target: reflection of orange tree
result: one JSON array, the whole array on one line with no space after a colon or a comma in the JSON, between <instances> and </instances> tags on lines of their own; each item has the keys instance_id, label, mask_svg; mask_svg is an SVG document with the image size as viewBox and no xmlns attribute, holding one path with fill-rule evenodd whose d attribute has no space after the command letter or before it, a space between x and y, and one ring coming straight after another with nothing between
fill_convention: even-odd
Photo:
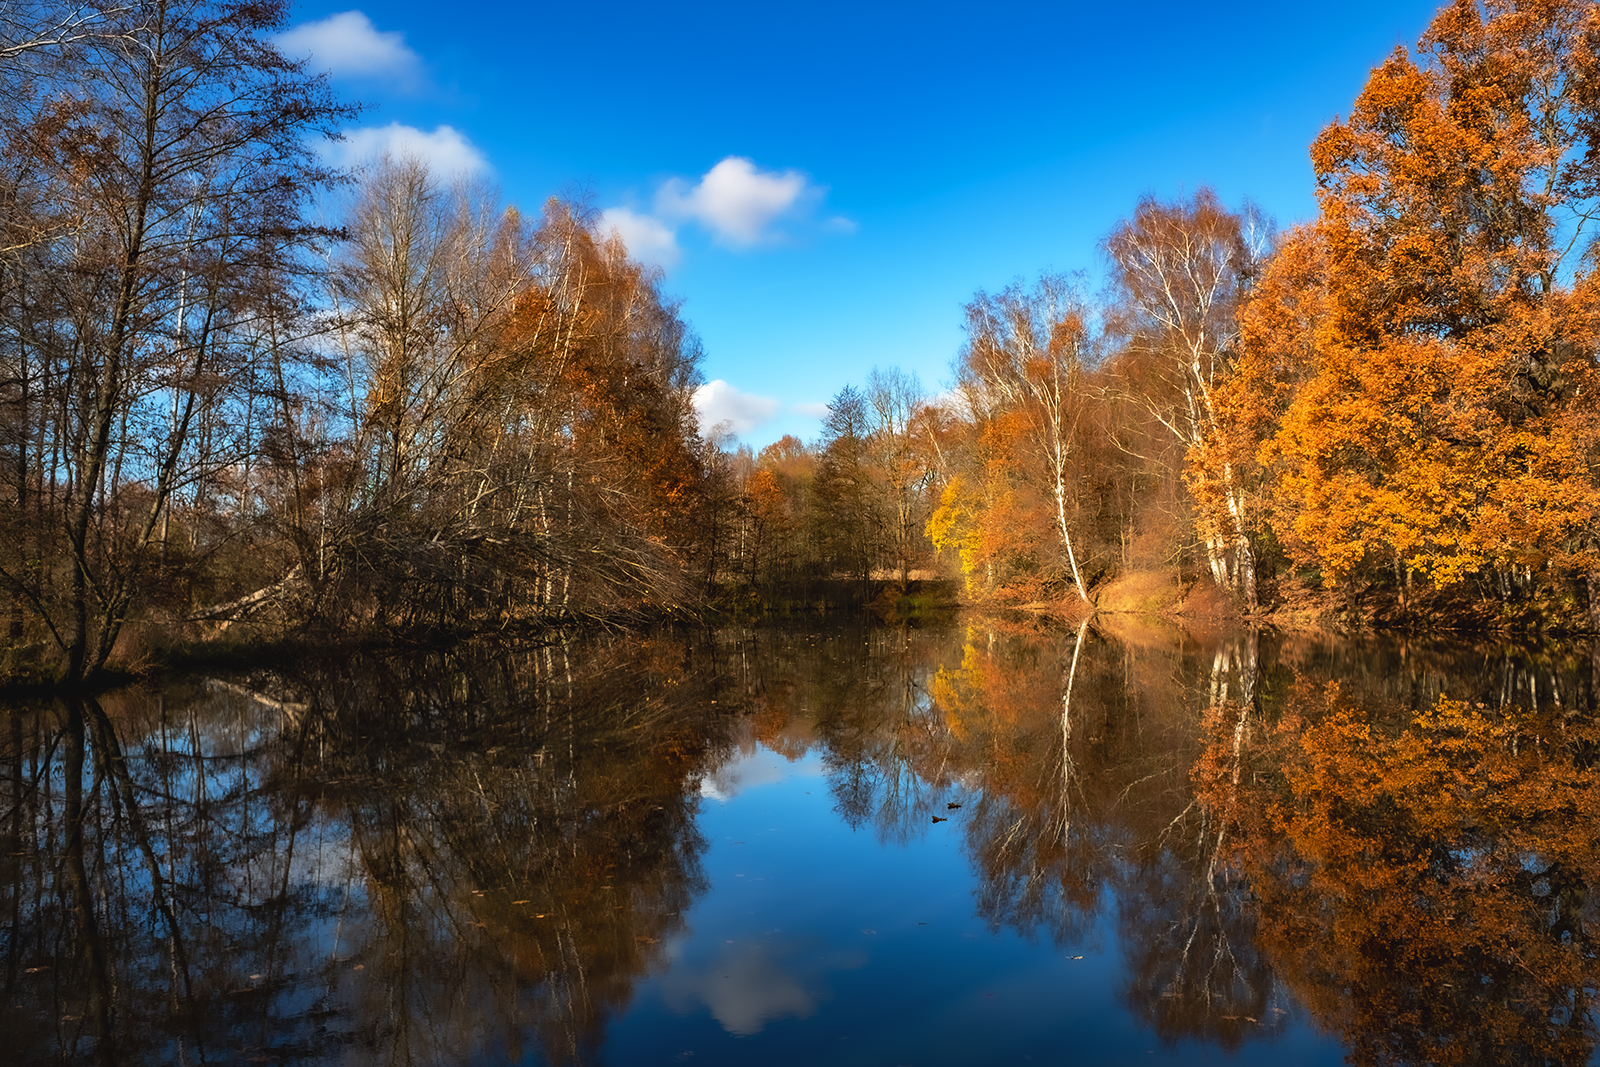
<instances>
[{"instance_id":1,"label":"reflection of orange tree","mask_svg":"<svg viewBox=\"0 0 1600 1067\"><path fill-rule=\"evenodd\" d=\"M1212 746L1195 771L1203 804L1235 834L1229 854L1252 886L1262 951L1324 1026L1344 1036L1354 1063L1437 1063L1584 1062L1595 1046L1590 997L1600 975L1584 926L1587 896L1600 871L1593 826L1600 807L1600 785L1591 756L1600 728L1591 717L1548 705L1543 713L1488 710L1445 699L1410 720L1352 709L1334 688L1320 696L1301 689L1283 717L1236 750L1233 723L1224 715L1211 719Z\"/></svg>"}]
</instances>

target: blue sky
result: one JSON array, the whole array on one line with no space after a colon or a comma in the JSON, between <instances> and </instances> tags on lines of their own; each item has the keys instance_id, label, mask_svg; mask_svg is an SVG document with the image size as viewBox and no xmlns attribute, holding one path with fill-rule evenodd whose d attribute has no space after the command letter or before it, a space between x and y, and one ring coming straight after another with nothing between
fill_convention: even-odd
<instances>
[{"instance_id":1,"label":"blue sky","mask_svg":"<svg viewBox=\"0 0 1600 1067\"><path fill-rule=\"evenodd\" d=\"M1148 191L1167 198L1209 184L1230 204L1249 196L1285 226L1309 217L1315 206L1307 147L1321 126L1347 110L1373 65L1423 31L1435 2L1351 0L1341 4L872 4L458 4L383 2L352 9L347 2L300 4L283 48L329 70L342 93L370 105L339 150L350 160L396 145L429 157L441 171L466 169L494 179L507 200L532 211L550 194L581 197L620 229L637 255L665 267L667 287L705 342L703 421L731 417L744 440L758 448L787 432L813 438L822 405L847 381L860 385L873 365L914 370L931 392L945 387L961 338L961 306L975 293L1045 269L1088 271L1092 289L1099 286L1098 240Z\"/></svg>"}]
</instances>

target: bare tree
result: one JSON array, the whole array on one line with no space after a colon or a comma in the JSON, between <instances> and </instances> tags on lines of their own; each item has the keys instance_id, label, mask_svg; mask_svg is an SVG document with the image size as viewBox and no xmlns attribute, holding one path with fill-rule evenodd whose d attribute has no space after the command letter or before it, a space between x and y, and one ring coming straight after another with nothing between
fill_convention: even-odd
<instances>
[{"instance_id":1,"label":"bare tree","mask_svg":"<svg viewBox=\"0 0 1600 1067\"><path fill-rule=\"evenodd\" d=\"M870 414L871 444L887 504L887 544L902 590L906 587L913 562L922 554L918 549L927 542L924 532L928 508L927 492L934 472L919 422L928 398L917 376L894 367L887 370L873 368L868 376L865 397Z\"/></svg>"},{"instance_id":2,"label":"bare tree","mask_svg":"<svg viewBox=\"0 0 1600 1067\"><path fill-rule=\"evenodd\" d=\"M266 37L285 22L287 4L156 0L136 8L103 10L94 19L95 32L75 38L73 62L51 68L51 105L35 117L26 142L45 200L70 224L35 239L14 280L29 315L14 320L8 363L32 361L25 376L47 384L50 396L26 415L40 426L32 479L49 502L40 509L60 533L64 590L0 563L0 577L28 602L63 652L63 678L80 682L103 668L137 594L166 511L182 492L196 506L251 443L231 405L252 405L261 321L260 282L292 273L291 263L321 232L303 223L300 212L309 195L334 177L316 163L307 136L329 132L350 112L329 97L324 82L277 53Z\"/></svg>"}]
</instances>

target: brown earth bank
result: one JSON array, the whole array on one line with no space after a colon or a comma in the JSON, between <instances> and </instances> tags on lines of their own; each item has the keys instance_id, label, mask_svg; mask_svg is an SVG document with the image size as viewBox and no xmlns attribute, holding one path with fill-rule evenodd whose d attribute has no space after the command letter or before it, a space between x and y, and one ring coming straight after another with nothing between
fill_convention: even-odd
<instances>
[{"instance_id":1,"label":"brown earth bank","mask_svg":"<svg viewBox=\"0 0 1600 1067\"><path fill-rule=\"evenodd\" d=\"M1053 591L1050 595L1029 597L1030 589L1007 596L1005 591L985 602L1075 623L1091 610L1103 624L1109 617L1150 616L1180 621L1190 629L1252 621L1283 631L1328 632L1372 631L1577 634L1594 632L1583 589L1509 591L1506 596L1492 595L1467 583L1441 590L1419 585L1410 591L1373 584L1333 589L1299 578L1279 578L1263 584L1263 610L1252 616L1242 611L1231 596L1208 580L1169 569L1136 569L1091 589L1092 610L1072 591Z\"/></svg>"}]
</instances>

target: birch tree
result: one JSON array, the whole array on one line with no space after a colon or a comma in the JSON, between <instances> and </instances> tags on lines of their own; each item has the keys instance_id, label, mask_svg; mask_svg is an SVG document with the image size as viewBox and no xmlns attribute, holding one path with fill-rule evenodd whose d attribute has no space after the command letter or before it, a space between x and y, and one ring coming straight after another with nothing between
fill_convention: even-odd
<instances>
[{"instance_id":1,"label":"birch tree","mask_svg":"<svg viewBox=\"0 0 1600 1067\"><path fill-rule=\"evenodd\" d=\"M1054 537L1058 539L1073 590L1084 604L1090 603L1075 542L1076 483L1073 470L1079 448L1079 423L1085 407L1085 374L1091 355L1090 312L1075 278L1045 273L1031 289L1015 284L992 296L980 291L966 309L967 342L961 356L959 388L970 413L993 434L1008 438L1031 460L1023 469L1036 471L1048 500Z\"/></svg>"},{"instance_id":2,"label":"birch tree","mask_svg":"<svg viewBox=\"0 0 1600 1067\"><path fill-rule=\"evenodd\" d=\"M1235 214L1225 209L1213 191L1203 188L1192 197L1165 204L1148 195L1140 200L1131 219L1121 222L1104 241L1115 287L1119 290L1130 346L1143 356L1138 392L1148 409L1187 450L1186 480L1196 499L1200 534L1209 568L1218 585L1237 591L1249 611L1257 610L1256 571L1246 474L1249 459L1232 446L1218 407L1217 392L1233 371L1238 345L1237 312L1270 246L1271 227L1252 205Z\"/></svg>"}]
</instances>

